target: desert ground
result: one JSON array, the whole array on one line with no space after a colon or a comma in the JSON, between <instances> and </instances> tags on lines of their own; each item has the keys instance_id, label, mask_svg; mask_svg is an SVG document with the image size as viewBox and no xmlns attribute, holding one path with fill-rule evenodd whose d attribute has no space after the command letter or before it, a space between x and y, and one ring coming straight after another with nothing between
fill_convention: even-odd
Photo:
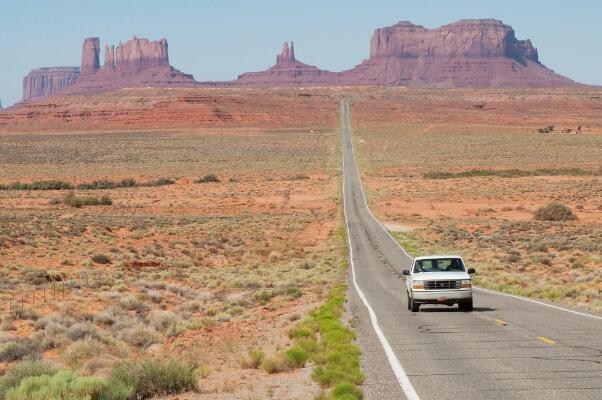
<instances>
[{"instance_id":1,"label":"desert ground","mask_svg":"<svg viewBox=\"0 0 602 400\"><path fill-rule=\"evenodd\" d=\"M228 123L201 118L180 129L164 129L164 120L147 120L150 129L128 130L129 117L106 124L84 118L71 125L62 119L56 124L35 121L0 135L0 201L2 205L0 243L1 300L0 365L4 372L28 357L43 357L80 375L108 378L120 360L144 360L174 355L196 367L198 391L185 398L251 399L268 398L314 399L332 385L312 372L319 363L309 359L300 340L307 346L320 344L312 331L304 328L311 312L325 303L335 287L345 282L345 252L340 229L338 151L338 99L333 94L315 103L293 90L287 93L289 116L279 112L275 121L256 116L272 113L263 101L278 104L270 90L258 102L241 101L229 104L232 114L247 112L245 121ZM41 190L42 182L58 185L55 190ZM312 108L329 106L319 115ZM128 102L139 102L127 91ZM228 100L239 95L227 92ZM210 102L221 101L222 93Z\"/></svg>"},{"instance_id":2,"label":"desert ground","mask_svg":"<svg viewBox=\"0 0 602 400\"><path fill-rule=\"evenodd\" d=\"M362 384L355 347L333 346L332 336L351 343L354 333L343 327L333 336L327 335L344 300L346 252L340 206L339 101L352 96L354 137L369 203L398 239L411 253L458 253L478 269L477 282L485 287L547 299L601 312L602 154L602 92L582 90L421 90L366 88L315 89L126 89L102 95L53 97L0 113L0 251L1 297L0 368L6 372L29 357L42 357L79 375L112 379L116 366L126 360L143 363L173 356L193 368L198 390L176 395L181 399L327 399L338 382ZM555 201L570 207L577 219L566 221L540 221L533 218L538 208ZM537 133L537 129L550 126L582 129L580 134ZM349 360L327 352L334 347L351 356Z\"/></svg>"},{"instance_id":3,"label":"desert ground","mask_svg":"<svg viewBox=\"0 0 602 400\"><path fill-rule=\"evenodd\" d=\"M355 100L353 111L354 133L369 201L379 217L386 222L399 241L414 254L445 253L459 254L477 269L476 282L482 286L516 294L537 297L598 312L602 312L602 240L602 102L599 91L527 90L461 90L451 91L390 89ZM565 221L542 221L534 218L538 209L551 203L560 203L569 207L577 219ZM550 126L572 129L572 133L538 133L538 129ZM581 133L575 133L580 125Z\"/></svg>"}]
</instances>

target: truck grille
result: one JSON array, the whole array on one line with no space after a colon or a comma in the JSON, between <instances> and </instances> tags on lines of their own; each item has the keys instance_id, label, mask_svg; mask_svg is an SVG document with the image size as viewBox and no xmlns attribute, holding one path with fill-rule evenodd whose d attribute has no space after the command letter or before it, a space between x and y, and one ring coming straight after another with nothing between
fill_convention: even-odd
<instances>
[{"instance_id":1,"label":"truck grille","mask_svg":"<svg viewBox=\"0 0 602 400\"><path fill-rule=\"evenodd\" d=\"M461 287L461 280L438 280L434 281L425 281L425 289L428 290L455 289L460 289Z\"/></svg>"}]
</instances>

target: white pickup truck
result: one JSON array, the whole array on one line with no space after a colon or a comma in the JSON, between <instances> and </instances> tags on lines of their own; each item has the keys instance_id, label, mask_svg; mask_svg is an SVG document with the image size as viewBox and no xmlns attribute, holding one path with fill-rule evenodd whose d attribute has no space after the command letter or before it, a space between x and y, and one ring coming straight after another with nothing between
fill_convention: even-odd
<instances>
[{"instance_id":1,"label":"white pickup truck","mask_svg":"<svg viewBox=\"0 0 602 400\"><path fill-rule=\"evenodd\" d=\"M471 268L467 270L461 257L455 256L425 256L415 258L410 270L404 270L402 275L406 275L406 285L408 300L408 308L413 312L418 312L421 304L444 304L450 306L457 304L459 309L463 311L473 311L473 304L471 278L469 274L474 274L475 270Z\"/></svg>"}]
</instances>

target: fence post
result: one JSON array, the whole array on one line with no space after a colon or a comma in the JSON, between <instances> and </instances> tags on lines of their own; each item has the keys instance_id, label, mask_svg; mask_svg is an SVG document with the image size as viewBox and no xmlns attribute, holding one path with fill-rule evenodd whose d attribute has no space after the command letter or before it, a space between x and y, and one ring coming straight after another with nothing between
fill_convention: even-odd
<instances>
[{"instance_id":1,"label":"fence post","mask_svg":"<svg viewBox=\"0 0 602 400\"><path fill-rule=\"evenodd\" d=\"M24 309L24 293L22 289L21 290L21 311L25 310Z\"/></svg>"},{"instance_id":2,"label":"fence post","mask_svg":"<svg viewBox=\"0 0 602 400\"><path fill-rule=\"evenodd\" d=\"M46 287L47 283L45 281L43 288L43 301L45 305L46 302Z\"/></svg>"}]
</instances>

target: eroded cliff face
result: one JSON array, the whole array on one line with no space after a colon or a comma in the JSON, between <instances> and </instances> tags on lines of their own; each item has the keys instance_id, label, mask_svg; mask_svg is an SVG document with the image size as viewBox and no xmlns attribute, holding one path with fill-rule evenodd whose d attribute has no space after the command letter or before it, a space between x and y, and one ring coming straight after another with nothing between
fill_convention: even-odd
<instances>
[{"instance_id":1,"label":"eroded cliff face","mask_svg":"<svg viewBox=\"0 0 602 400\"><path fill-rule=\"evenodd\" d=\"M527 59L537 62L538 58L537 50L533 46L529 40L517 40L513 28L496 20L463 20L458 22L440 27L432 30L404 21L390 27L377 29L372 36L370 54L370 58L383 57L413 58L430 57L461 57L484 58L507 57L522 61Z\"/></svg>"},{"instance_id":2,"label":"eroded cliff face","mask_svg":"<svg viewBox=\"0 0 602 400\"><path fill-rule=\"evenodd\" d=\"M23 100L27 101L47 96L58 94L73 84L80 77L80 69L77 67L53 67L49 68L40 68L32 70L23 80Z\"/></svg>"},{"instance_id":3,"label":"eroded cliff face","mask_svg":"<svg viewBox=\"0 0 602 400\"><path fill-rule=\"evenodd\" d=\"M518 40L512 27L493 19L463 20L435 29L430 29L404 21L389 27L376 29L371 40L369 58L349 71L330 72L297 60L293 43L284 43L281 53L276 56L276 64L264 71L243 73L235 80L220 82L196 82L193 77L174 68L169 64L168 45L165 39L154 41L138 37L116 46L105 45L104 66L100 66L100 42L98 38L89 38L84 41L82 55L81 70L73 67L47 68L32 71L24 80L24 100L56 94L74 94L95 93L127 87L273 87L359 85L459 88L506 87L571 87L580 85L540 64L537 50L529 40Z\"/></svg>"},{"instance_id":4,"label":"eroded cliff face","mask_svg":"<svg viewBox=\"0 0 602 400\"><path fill-rule=\"evenodd\" d=\"M114 68L118 71L136 71L156 67L169 65L168 50L167 39L161 39L157 41L149 41L148 39L135 37L125 43L121 43L114 49Z\"/></svg>"},{"instance_id":5,"label":"eroded cliff face","mask_svg":"<svg viewBox=\"0 0 602 400\"><path fill-rule=\"evenodd\" d=\"M167 39L162 39L155 41L136 37L117 46L106 44L104 52L104 66L100 66L100 38L92 37L84 40L80 67L62 67L34 69L24 78L23 89L23 100L27 101L51 95L62 94L74 94L95 93L127 87L192 87L200 85L191 75L183 73L169 65L168 48Z\"/></svg>"},{"instance_id":6,"label":"eroded cliff face","mask_svg":"<svg viewBox=\"0 0 602 400\"><path fill-rule=\"evenodd\" d=\"M530 40L518 40L513 29L500 21L491 19L482 20L464 20L432 30L404 21L389 27L377 29L372 36L369 58L351 70L341 72L341 80L349 84L366 84L390 86L431 87L563 87L577 86L575 82L548 69L539 62L537 49L533 46Z\"/></svg>"}]
</instances>

